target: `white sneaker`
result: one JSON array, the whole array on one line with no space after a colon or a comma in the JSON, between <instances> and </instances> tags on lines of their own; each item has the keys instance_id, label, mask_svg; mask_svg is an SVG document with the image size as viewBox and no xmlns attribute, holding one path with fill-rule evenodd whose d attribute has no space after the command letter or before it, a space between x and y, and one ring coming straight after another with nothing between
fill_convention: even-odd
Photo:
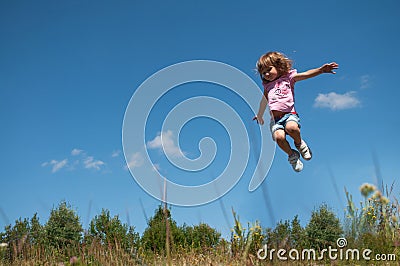
<instances>
[{"instance_id":1,"label":"white sneaker","mask_svg":"<svg viewBox=\"0 0 400 266\"><path fill-rule=\"evenodd\" d=\"M303 169L303 164L300 160L300 155L298 151L292 149L293 154L289 156L288 159L289 163L291 164L294 171L299 172Z\"/></svg>"},{"instance_id":2,"label":"white sneaker","mask_svg":"<svg viewBox=\"0 0 400 266\"><path fill-rule=\"evenodd\" d=\"M297 149L300 153L303 158L308 161L309 160L311 160L312 156L312 152L310 148L308 146L304 140L302 140L300 146L296 146Z\"/></svg>"}]
</instances>

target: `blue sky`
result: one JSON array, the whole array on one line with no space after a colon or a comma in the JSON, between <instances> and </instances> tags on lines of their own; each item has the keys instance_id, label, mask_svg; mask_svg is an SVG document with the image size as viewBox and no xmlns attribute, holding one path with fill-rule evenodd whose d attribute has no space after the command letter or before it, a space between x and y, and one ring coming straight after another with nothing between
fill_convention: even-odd
<instances>
[{"instance_id":1,"label":"blue sky","mask_svg":"<svg viewBox=\"0 0 400 266\"><path fill-rule=\"evenodd\" d=\"M177 223L193 225L205 221L228 237L233 221L230 208L235 209L243 222L259 220L264 227L273 226L279 220L292 219L296 214L305 225L313 209L325 202L342 217L345 201L344 186L358 199L358 188L363 182L377 183L380 177L389 185L399 179L400 145L396 137L399 130L398 101L400 94L397 85L400 40L398 12L400 5L397 1L335 1L330 3L318 1L249 1L57 1L0 1L0 88L1 154L0 229L21 217L32 217L36 211L42 222L47 221L50 210L62 200L69 202L78 213L84 226L104 208L142 232L146 226L146 217L150 217L160 203L141 189L127 170L122 147L122 127L125 111L134 92L152 74L170 65L189 60L214 60L231 65L247 74L261 87L258 76L254 72L255 62L261 54L273 50L281 51L293 59L295 68L301 72L335 60L340 65L336 75L323 75L296 84L296 104L302 120L302 134L312 148L315 155L300 174L293 172L283 152L277 149L272 166L261 188L253 192L246 190L251 177L246 173L236 186L220 200L197 207L172 207L172 214ZM160 100L151 116L152 121L146 131L146 141L154 144L148 152L162 173L180 178L157 147L157 136L161 133L162 116L181 101L194 96L211 95L231 104L244 119L249 115L248 130L257 130L258 126L251 122L251 113L223 88L209 84L187 84L184 92L178 88ZM229 145L226 131L214 121L197 119L183 127L179 147L191 158L198 156L198 141L205 136L213 137L218 147ZM194 172L192 179L201 178L208 179L221 169L228 155L223 147L206 177ZM180 148L173 142L170 147L172 152ZM395 196L400 187L395 182Z\"/></svg>"}]
</instances>

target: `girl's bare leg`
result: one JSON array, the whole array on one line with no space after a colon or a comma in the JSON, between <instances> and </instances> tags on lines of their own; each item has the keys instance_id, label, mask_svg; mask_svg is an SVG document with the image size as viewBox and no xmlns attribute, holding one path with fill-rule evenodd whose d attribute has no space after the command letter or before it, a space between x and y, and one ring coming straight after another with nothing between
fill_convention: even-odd
<instances>
[{"instance_id":1,"label":"girl's bare leg","mask_svg":"<svg viewBox=\"0 0 400 266\"><path fill-rule=\"evenodd\" d=\"M290 155L293 153L292 149L290 145L286 139L286 133L284 130L280 129L279 129L275 131L273 135L274 139L278 145L283 151L289 155Z\"/></svg>"},{"instance_id":2,"label":"girl's bare leg","mask_svg":"<svg viewBox=\"0 0 400 266\"><path fill-rule=\"evenodd\" d=\"M286 123L286 125L285 129L289 136L290 136L293 138L295 145L300 145L301 141L301 138L300 129L297 123L293 121L290 121Z\"/></svg>"},{"instance_id":3,"label":"girl's bare leg","mask_svg":"<svg viewBox=\"0 0 400 266\"><path fill-rule=\"evenodd\" d=\"M288 160L294 170L294 171L299 172L303 169L303 163L299 160L300 154L296 150L292 150L290 145L286 139L286 134L285 130L281 129L274 131L274 138L278 145L284 152L288 154Z\"/></svg>"}]
</instances>

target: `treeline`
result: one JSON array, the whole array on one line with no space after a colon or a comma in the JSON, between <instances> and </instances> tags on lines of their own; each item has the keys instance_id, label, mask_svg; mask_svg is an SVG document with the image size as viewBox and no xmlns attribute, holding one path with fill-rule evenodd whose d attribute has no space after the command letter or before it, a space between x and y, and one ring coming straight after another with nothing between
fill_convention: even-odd
<instances>
[{"instance_id":1,"label":"treeline","mask_svg":"<svg viewBox=\"0 0 400 266\"><path fill-rule=\"evenodd\" d=\"M266 245L271 250L314 249L318 253L330 247L337 247L337 239L345 237L349 248L369 248L375 253L399 255L399 210L397 201L389 201L389 196L372 185L366 184L360 188L365 200L357 208L347 192L347 207L344 219L339 219L327 205L323 204L313 211L307 225L303 227L296 215L292 220L278 222L274 228L263 228L257 221L243 225L238 216L232 209L233 221L230 239L224 239L217 230L204 223L192 226L184 224L179 226L172 217L170 209L160 205L148 221L147 226L142 235L135 231L135 227L122 223L118 216L111 216L109 211L104 209L92 219L88 227L84 230L75 211L64 201L51 211L48 221L42 225L36 213L32 218L19 219L12 225L6 226L0 234L0 264L5 265L58 264L70 265L74 264L83 265L145 265L149 264L158 265L163 264L184 265L226 265L268 265L271 261L258 258L256 253Z\"/></svg>"},{"instance_id":2,"label":"treeline","mask_svg":"<svg viewBox=\"0 0 400 266\"><path fill-rule=\"evenodd\" d=\"M83 229L78 216L68 203L64 201L51 211L48 221L42 225L39 221L37 214L30 218L16 220L14 225L7 225L0 234L0 264L21 264L33 262L63 262L72 264L77 263L107 265L118 263L134 265L166 257L168 245L170 249L168 253L189 251L198 254L212 252L223 240L218 231L203 223L193 226L184 225L178 226L171 216L171 210L160 206L155 211L154 216L149 219L147 227L141 236L135 231L135 227L122 223L118 216L111 216L109 210L103 209L100 214L95 216L90 223L87 230Z\"/></svg>"}]
</instances>

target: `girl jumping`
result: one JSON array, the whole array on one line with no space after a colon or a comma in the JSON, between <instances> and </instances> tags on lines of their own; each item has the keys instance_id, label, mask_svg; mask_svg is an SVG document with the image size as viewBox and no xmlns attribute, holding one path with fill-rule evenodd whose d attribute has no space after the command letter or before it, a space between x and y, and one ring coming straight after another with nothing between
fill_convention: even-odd
<instances>
[{"instance_id":1,"label":"girl jumping","mask_svg":"<svg viewBox=\"0 0 400 266\"><path fill-rule=\"evenodd\" d=\"M300 159L300 153L304 160L310 160L312 157L312 153L306 142L302 138L300 132L300 119L295 107L294 86L296 82L317 76L323 73L330 73L335 74L334 69L338 69L338 64L334 62L322 65L321 67L298 73L296 69L292 69L292 61L283 54L279 52L268 52L260 57L257 63L257 71L261 78L264 89L264 95L261 100L258 114L252 119L257 121L260 125L264 125L263 115L268 104L271 116L270 129L274 140L278 145L288 156L288 161L296 172L300 172L303 168L303 164ZM290 144L286 139L287 134L294 140L294 144L297 150L291 148Z\"/></svg>"}]
</instances>

